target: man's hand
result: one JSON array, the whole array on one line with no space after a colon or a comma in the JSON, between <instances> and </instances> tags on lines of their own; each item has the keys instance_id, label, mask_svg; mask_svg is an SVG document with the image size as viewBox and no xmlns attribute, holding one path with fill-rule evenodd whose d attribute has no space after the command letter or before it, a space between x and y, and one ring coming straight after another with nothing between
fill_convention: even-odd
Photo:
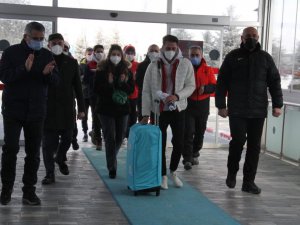
<instances>
[{"instance_id":1,"label":"man's hand","mask_svg":"<svg viewBox=\"0 0 300 225\"><path fill-rule=\"evenodd\" d=\"M33 64L34 58L34 54L29 54L29 55L25 62L25 67L27 72L29 72L31 69Z\"/></svg>"},{"instance_id":2,"label":"man's hand","mask_svg":"<svg viewBox=\"0 0 300 225\"><path fill-rule=\"evenodd\" d=\"M203 85L201 86L200 87L198 91L198 94L201 95L204 93L204 86Z\"/></svg>"},{"instance_id":3,"label":"man's hand","mask_svg":"<svg viewBox=\"0 0 300 225\"><path fill-rule=\"evenodd\" d=\"M272 113L273 116L275 117L279 117L280 116L282 112L281 113L281 108L273 108Z\"/></svg>"},{"instance_id":4,"label":"man's hand","mask_svg":"<svg viewBox=\"0 0 300 225\"><path fill-rule=\"evenodd\" d=\"M85 118L85 113L83 112L78 112L77 117L77 119L81 120Z\"/></svg>"},{"instance_id":5,"label":"man's hand","mask_svg":"<svg viewBox=\"0 0 300 225\"><path fill-rule=\"evenodd\" d=\"M223 109L218 109L218 115L224 118L226 118L228 115L228 110L225 108L221 108Z\"/></svg>"},{"instance_id":6,"label":"man's hand","mask_svg":"<svg viewBox=\"0 0 300 225\"><path fill-rule=\"evenodd\" d=\"M55 66L55 61L54 60L52 61L46 65L43 71L43 74L46 75L51 74Z\"/></svg>"},{"instance_id":7,"label":"man's hand","mask_svg":"<svg viewBox=\"0 0 300 225\"><path fill-rule=\"evenodd\" d=\"M173 102L178 101L178 97L175 95L170 95L167 97L166 98L164 102L167 104Z\"/></svg>"},{"instance_id":8,"label":"man's hand","mask_svg":"<svg viewBox=\"0 0 300 225\"><path fill-rule=\"evenodd\" d=\"M149 118L149 116L144 116L140 122L140 124L144 125L148 124Z\"/></svg>"}]
</instances>

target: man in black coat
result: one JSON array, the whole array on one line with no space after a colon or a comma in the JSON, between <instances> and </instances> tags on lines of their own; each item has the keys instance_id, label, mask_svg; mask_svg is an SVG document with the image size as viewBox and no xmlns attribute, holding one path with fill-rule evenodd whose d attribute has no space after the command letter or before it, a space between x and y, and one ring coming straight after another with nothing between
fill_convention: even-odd
<instances>
[{"instance_id":1,"label":"man in black coat","mask_svg":"<svg viewBox=\"0 0 300 225\"><path fill-rule=\"evenodd\" d=\"M229 153L227 166L228 168L226 183L229 188L234 188L236 184L236 175L239 169L239 163L244 145L247 140L247 149L243 172L244 175L243 180L242 191L254 194L258 194L262 191L254 182L259 158L261 139L265 117L267 116L268 100L267 90L269 90L272 100L273 116L277 117L280 116L283 103L282 93L280 81L280 75L271 56L266 52L262 50L259 43L257 42L259 37L256 29L252 27L244 28L241 38L242 42L240 48L232 51L227 55L220 69L217 82L216 95L216 106L219 110L219 115L224 118L229 116L229 122L232 139L229 146ZM228 93L227 107L226 104L226 94Z\"/></svg>"},{"instance_id":2,"label":"man in black coat","mask_svg":"<svg viewBox=\"0 0 300 225\"><path fill-rule=\"evenodd\" d=\"M136 73L136 83L138 87L138 100L137 104L138 114L138 120L141 121L142 117L142 93L144 79L146 71L150 63L158 59L160 54L160 50L158 46L155 44L153 44L148 47L148 49L147 54L144 60L138 65Z\"/></svg>"},{"instance_id":3,"label":"man in black coat","mask_svg":"<svg viewBox=\"0 0 300 225\"><path fill-rule=\"evenodd\" d=\"M41 184L50 184L55 182L54 167L54 161L57 163L62 174L67 175L69 174L68 166L65 162L66 158L66 154L71 144L75 117L75 102L74 100L76 97L78 113L77 118L81 120L84 116L84 106L83 97L78 64L76 60L63 54L64 40L62 35L58 33L50 35L48 39L49 42L48 47L52 51L54 59L59 70L60 82L58 86L56 87L49 88L47 106L47 116L45 122L43 141L43 155L46 171L46 175ZM56 152L56 158L53 157Z\"/></svg>"},{"instance_id":4,"label":"man in black coat","mask_svg":"<svg viewBox=\"0 0 300 225\"><path fill-rule=\"evenodd\" d=\"M26 25L22 42L7 48L4 52L0 62L0 79L5 85L2 97L2 110L4 126L4 144L2 150L1 173L2 185L1 200L1 204L7 205L10 201L16 174L16 166L17 156L19 149L19 142L21 130L23 128L25 140L25 150L26 154L25 161L23 179L23 203L31 205L40 205L40 200L35 193L35 185L37 181L37 173L40 161L40 148L44 121L46 114L46 105L48 89L48 84L57 84L58 80L58 73L51 53L47 49L43 48L45 29L43 25L37 22L31 22Z\"/></svg>"}]
</instances>

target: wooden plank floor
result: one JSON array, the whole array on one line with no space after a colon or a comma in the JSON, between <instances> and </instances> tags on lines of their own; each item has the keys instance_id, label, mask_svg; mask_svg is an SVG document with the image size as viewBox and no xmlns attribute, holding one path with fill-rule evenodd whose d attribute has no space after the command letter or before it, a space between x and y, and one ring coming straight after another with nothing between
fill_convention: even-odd
<instances>
[{"instance_id":1,"label":"wooden plank floor","mask_svg":"<svg viewBox=\"0 0 300 225\"><path fill-rule=\"evenodd\" d=\"M242 174L239 170L236 189L230 191L225 185L227 150L213 149L204 149L201 154L200 164L189 171L185 171L181 163L178 170L179 176L201 191L211 200L243 224L248 225L300 225L300 168L262 153L257 176L257 185L263 189L261 195L253 195L241 192ZM43 162L41 162L37 192L42 201L42 206L23 206L21 202L22 193L21 191L22 183L24 148L20 149L17 169L17 176L11 203L6 206L0 206L0 225L101 225L124 225L128 223L126 218L97 174L84 155L81 150L76 151L70 150L68 154L68 162L71 174L67 176L62 175L57 170L56 181L55 185L41 186L41 180L45 174ZM83 146L90 146L90 144L79 143Z\"/></svg>"}]
</instances>

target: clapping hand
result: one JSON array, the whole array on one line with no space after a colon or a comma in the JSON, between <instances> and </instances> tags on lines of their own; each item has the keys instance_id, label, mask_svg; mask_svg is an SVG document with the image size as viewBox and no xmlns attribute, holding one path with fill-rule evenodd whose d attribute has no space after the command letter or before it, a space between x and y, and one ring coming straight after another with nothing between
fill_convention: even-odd
<instances>
[{"instance_id":1,"label":"clapping hand","mask_svg":"<svg viewBox=\"0 0 300 225\"><path fill-rule=\"evenodd\" d=\"M29 72L31 69L33 64L34 58L34 54L29 54L29 55L25 62L25 67L27 72Z\"/></svg>"},{"instance_id":2,"label":"clapping hand","mask_svg":"<svg viewBox=\"0 0 300 225\"><path fill-rule=\"evenodd\" d=\"M43 71L43 74L46 75L51 74L55 66L55 61L54 60L52 61L46 65Z\"/></svg>"}]
</instances>

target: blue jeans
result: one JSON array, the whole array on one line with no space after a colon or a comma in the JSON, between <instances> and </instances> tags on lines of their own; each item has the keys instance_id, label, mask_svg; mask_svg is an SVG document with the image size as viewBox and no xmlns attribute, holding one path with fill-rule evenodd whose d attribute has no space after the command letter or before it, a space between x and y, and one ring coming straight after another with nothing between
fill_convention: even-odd
<instances>
[{"instance_id":1,"label":"blue jeans","mask_svg":"<svg viewBox=\"0 0 300 225\"><path fill-rule=\"evenodd\" d=\"M117 155L120 148L123 140L126 134L126 131L128 119L128 115L118 116L117 117L100 114L100 119L103 131L104 140L105 140L106 159L107 163L107 167L109 171L117 171Z\"/></svg>"}]
</instances>

